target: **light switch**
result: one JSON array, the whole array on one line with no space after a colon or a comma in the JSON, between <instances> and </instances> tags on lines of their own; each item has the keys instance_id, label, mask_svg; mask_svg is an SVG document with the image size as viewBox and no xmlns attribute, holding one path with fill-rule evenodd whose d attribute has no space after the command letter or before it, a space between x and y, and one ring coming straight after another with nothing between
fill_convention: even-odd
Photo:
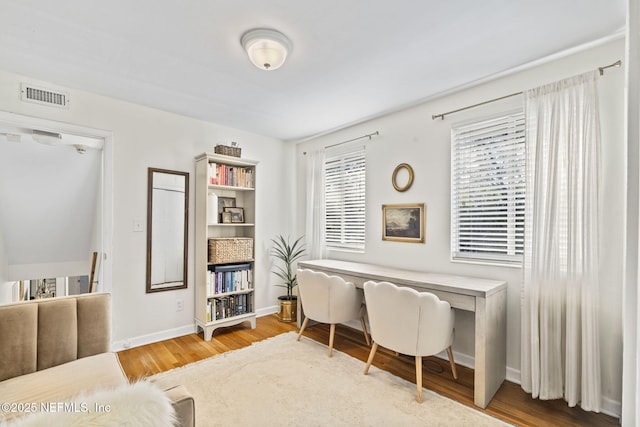
<instances>
[{"instance_id":1,"label":"light switch","mask_svg":"<svg viewBox=\"0 0 640 427\"><path fill-rule=\"evenodd\" d=\"M144 230L143 222L139 220L134 220L133 223L133 231L136 232L143 232Z\"/></svg>"}]
</instances>

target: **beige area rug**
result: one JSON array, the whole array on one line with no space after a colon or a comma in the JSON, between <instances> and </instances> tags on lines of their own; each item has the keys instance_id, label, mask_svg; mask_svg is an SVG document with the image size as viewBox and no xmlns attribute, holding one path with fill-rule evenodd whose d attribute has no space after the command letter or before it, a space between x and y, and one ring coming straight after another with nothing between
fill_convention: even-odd
<instances>
[{"instance_id":1,"label":"beige area rug","mask_svg":"<svg viewBox=\"0 0 640 427\"><path fill-rule=\"evenodd\" d=\"M195 398L197 426L507 426L504 422L425 389L421 405L415 399L415 385L373 366L366 377L363 373L365 363L335 350L332 358L327 357L327 346L303 337L298 343L295 332L289 332L254 344L248 347L216 356L150 377L165 387L183 383Z\"/></svg>"}]
</instances>

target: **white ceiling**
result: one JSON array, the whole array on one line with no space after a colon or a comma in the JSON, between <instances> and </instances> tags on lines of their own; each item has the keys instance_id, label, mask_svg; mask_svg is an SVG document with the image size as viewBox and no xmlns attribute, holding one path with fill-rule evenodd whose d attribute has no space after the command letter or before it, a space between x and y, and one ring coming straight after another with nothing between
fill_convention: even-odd
<instances>
[{"instance_id":1,"label":"white ceiling","mask_svg":"<svg viewBox=\"0 0 640 427\"><path fill-rule=\"evenodd\" d=\"M85 90L285 140L298 140L356 123L553 54L620 32L625 23L626 0L421 0L235 0L113 0L105 1L69 0L0 0L0 68L63 86ZM256 27L271 27L286 34L295 46L285 66L269 73L255 68L244 54L239 41L243 32Z\"/></svg>"}]
</instances>

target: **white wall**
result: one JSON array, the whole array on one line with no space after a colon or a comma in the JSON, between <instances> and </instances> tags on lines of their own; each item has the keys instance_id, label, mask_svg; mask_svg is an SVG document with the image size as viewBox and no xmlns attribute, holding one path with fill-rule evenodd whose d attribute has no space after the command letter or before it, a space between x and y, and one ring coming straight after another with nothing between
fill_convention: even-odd
<instances>
[{"instance_id":1,"label":"white wall","mask_svg":"<svg viewBox=\"0 0 640 427\"><path fill-rule=\"evenodd\" d=\"M297 150L299 168L298 183L298 212L299 230L304 230L305 194L304 170L305 160L303 152L377 131L381 134L367 142L367 202L366 249L364 254L333 252L329 257L408 268L505 280L508 284L507 332L507 352L508 378L519 383L520 359L520 301L521 269L450 262L450 132L452 124L520 107L523 99L519 96L449 116L444 120L431 120L433 115L545 84L608 64L624 57L624 40L617 40L586 51L497 79L415 107L299 144ZM621 297L623 245L624 174L624 139L623 134L624 80L622 70L611 69L600 81L600 91L603 149L603 213L601 233L601 290L600 331L603 393L608 412L618 412L621 395ZM426 202L426 244L381 241L381 205L389 203ZM457 311L455 351L471 357L474 352L473 315ZM403 193L396 192L391 185L391 175L397 164L407 162L414 168L415 178L412 188Z\"/></svg>"},{"instance_id":2,"label":"white wall","mask_svg":"<svg viewBox=\"0 0 640 427\"><path fill-rule=\"evenodd\" d=\"M20 102L20 83L25 81L51 88L52 83L38 81L0 70L0 110L112 132L113 243L111 251L107 250L112 262L112 280L103 288L112 292L113 316L113 339L118 347L128 341L133 345L194 331L194 230L194 156L206 151L213 152L214 145L236 141L242 146L242 157L260 161L257 172L256 265L256 308L261 311L274 309L279 288L268 284L271 280L267 241L275 235L286 232L292 223L289 191L282 191L292 185L285 160L292 157L294 148L278 140L92 94L70 89L71 107L67 110ZM133 221L146 222L147 167L154 167L190 172L190 182L188 289L162 292L145 294L146 254L146 232L133 232ZM185 309L176 312L176 299L183 299Z\"/></svg>"},{"instance_id":3,"label":"white wall","mask_svg":"<svg viewBox=\"0 0 640 427\"><path fill-rule=\"evenodd\" d=\"M640 282L638 267L639 249L640 205L640 172L638 167L640 160L640 82L638 78L640 74L640 4L635 0L627 0L626 49L625 63L626 79L625 83L626 95L625 127L627 164L626 189L626 214L622 219L626 224L625 269L623 299L620 309L623 315L623 335L624 349L623 354L622 415L619 420L623 426L640 426L640 358L638 358L640 331L639 323L640 303L638 299Z\"/></svg>"},{"instance_id":4,"label":"white wall","mask_svg":"<svg viewBox=\"0 0 640 427\"><path fill-rule=\"evenodd\" d=\"M6 254L4 244L2 229L0 229L0 304L9 303L12 299L12 283L8 281L8 263Z\"/></svg>"},{"instance_id":5,"label":"white wall","mask_svg":"<svg viewBox=\"0 0 640 427\"><path fill-rule=\"evenodd\" d=\"M8 263L5 249L2 229L0 227L0 285L9 279L7 274L8 268Z\"/></svg>"}]
</instances>

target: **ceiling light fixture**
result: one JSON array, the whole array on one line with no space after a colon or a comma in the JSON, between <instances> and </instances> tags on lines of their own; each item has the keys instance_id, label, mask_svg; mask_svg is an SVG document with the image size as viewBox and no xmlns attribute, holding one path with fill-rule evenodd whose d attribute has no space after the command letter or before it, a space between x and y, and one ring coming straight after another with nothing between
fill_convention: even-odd
<instances>
[{"instance_id":1,"label":"ceiling light fixture","mask_svg":"<svg viewBox=\"0 0 640 427\"><path fill-rule=\"evenodd\" d=\"M58 133L37 130L33 130L32 133L33 140L39 143L47 145L55 145L60 143L62 139L62 135Z\"/></svg>"},{"instance_id":2,"label":"ceiling light fixture","mask_svg":"<svg viewBox=\"0 0 640 427\"><path fill-rule=\"evenodd\" d=\"M241 38L241 43L253 64L260 69L270 71L275 70L282 66L292 48L291 41L283 34L275 30L269 29L254 29L245 33Z\"/></svg>"},{"instance_id":3,"label":"ceiling light fixture","mask_svg":"<svg viewBox=\"0 0 640 427\"><path fill-rule=\"evenodd\" d=\"M14 142L19 143L21 142L21 136L20 134L10 133L0 133L0 135L1 135L5 136L6 140L10 142Z\"/></svg>"}]
</instances>

